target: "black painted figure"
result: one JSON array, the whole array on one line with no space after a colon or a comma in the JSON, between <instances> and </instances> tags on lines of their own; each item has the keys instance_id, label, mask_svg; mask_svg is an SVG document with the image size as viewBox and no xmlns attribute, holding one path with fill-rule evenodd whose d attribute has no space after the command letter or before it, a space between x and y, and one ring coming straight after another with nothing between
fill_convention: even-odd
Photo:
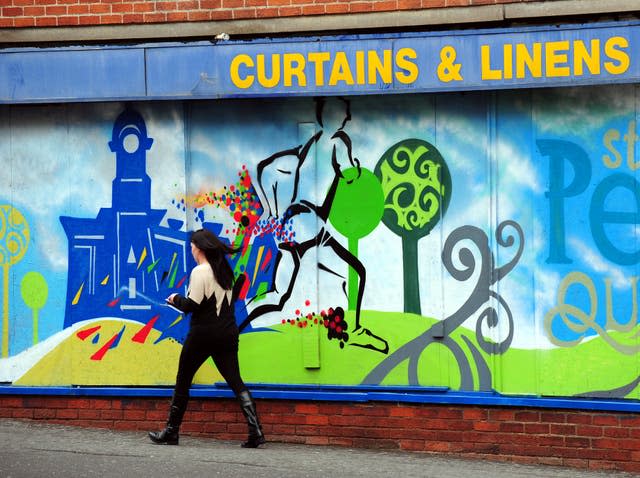
<instances>
[{"instance_id":1,"label":"black painted figure","mask_svg":"<svg viewBox=\"0 0 640 478\"><path fill-rule=\"evenodd\" d=\"M254 319L268 313L282 310L291 296L300 268L302 257L310 250L316 247L323 247L322 257L333 256L354 269L358 276L358 291L354 327L350 332L349 344L378 351L387 354L388 342L360 325L360 313L366 278L366 271L359 259L337 241L325 227L340 180L344 177L342 173L343 168L354 167L360 171L359 160L352 155L352 141L344 128L351 118L349 101L341 98L318 98L316 102L316 119L319 129L304 145L277 153L259 163L257 169L257 180L265 211L266 221L276 225L282 231L289 220L303 219L303 215L314 215L316 223L320 225L319 231L306 231L302 228L297 229L294 240L279 243L275 266L274 283L269 291L251 300L260 299L260 304L251 310L240 326L240 331L248 326ZM321 204L315 204L299 197L300 170L313 145L319 146L324 142L328 143L321 149L331 151L330 165L333 176L328 191ZM345 277L319 262L318 268L340 277ZM291 274L277 273L290 270ZM329 107L333 108L330 114L326 111Z\"/></svg>"}]
</instances>

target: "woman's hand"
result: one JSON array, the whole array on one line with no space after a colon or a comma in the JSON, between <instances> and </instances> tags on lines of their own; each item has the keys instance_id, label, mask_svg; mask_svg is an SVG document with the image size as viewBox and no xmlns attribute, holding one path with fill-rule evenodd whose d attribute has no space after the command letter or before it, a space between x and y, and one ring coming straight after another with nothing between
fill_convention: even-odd
<instances>
[{"instance_id":1,"label":"woman's hand","mask_svg":"<svg viewBox=\"0 0 640 478\"><path fill-rule=\"evenodd\" d=\"M167 302L171 304L174 304L174 300L173 302L174 297L178 294L174 293L170 295L164 300Z\"/></svg>"}]
</instances>

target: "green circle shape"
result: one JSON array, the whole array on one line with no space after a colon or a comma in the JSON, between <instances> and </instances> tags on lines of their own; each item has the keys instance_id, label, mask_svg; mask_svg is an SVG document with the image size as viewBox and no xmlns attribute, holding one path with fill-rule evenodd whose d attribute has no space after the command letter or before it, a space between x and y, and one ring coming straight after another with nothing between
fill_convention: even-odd
<instances>
[{"instance_id":1,"label":"green circle shape","mask_svg":"<svg viewBox=\"0 0 640 478\"><path fill-rule=\"evenodd\" d=\"M374 230L380 222L384 211L384 196L382 187L376 175L371 171L365 168L360 168L360 173L358 177L358 168L353 167L342 171L343 176L339 181L329 216L329 220L335 229L348 238L357 239L364 237Z\"/></svg>"},{"instance_id":2,"label":"green circle shape","mask_svg":"<svg viewBox=\"0 0 640 478\"><path fill-rule=\"evenodd\" d=\"M46 303L48 296L48 286L44 277L38 272L31 271L25 274L21 282L20 288L22 297L26 305L31 309L40 310Z\"/></svg>"}]
</instances>

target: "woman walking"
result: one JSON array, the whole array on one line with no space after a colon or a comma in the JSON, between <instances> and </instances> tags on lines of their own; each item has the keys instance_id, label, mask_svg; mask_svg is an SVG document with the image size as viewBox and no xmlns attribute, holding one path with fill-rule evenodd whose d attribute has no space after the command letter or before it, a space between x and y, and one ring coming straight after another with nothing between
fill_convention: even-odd
<instances>
[{"instance_id":1,"label":"woman walking","mask_svg":"<svg viewBox=\"0 0 640 478\"><path fill-rule=\"evenodd\" d=\"M179 430L189 399L189 390L196 372L210 355L221 374L238 399L243 413L247 421L249 432L247 441L241 445L246 448L255 448L266 442L257 414L255 404L240 375L238 356L239 333L234 314L234 304L242 284L238 280L234 286L233 272L225 256L238 251L224 243L209 230L201 229L191 235L191 251L197 265L191 272L187 296L172 294L165 300L185 313L191 313L190 329L180 355L175 387L166 428L159 432L149 432L150 439L156 444L179 445Z\"/></svg>"}]
</instances>

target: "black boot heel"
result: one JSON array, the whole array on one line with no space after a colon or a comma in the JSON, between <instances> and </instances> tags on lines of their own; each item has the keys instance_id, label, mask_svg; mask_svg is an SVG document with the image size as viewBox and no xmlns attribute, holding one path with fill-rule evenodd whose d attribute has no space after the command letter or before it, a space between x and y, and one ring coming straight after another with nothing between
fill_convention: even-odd
<instances>
[{"instance_id":1,"label":"black boot heel","mask_svg":"<svg viewBox=\"0 0 640 478\"><path fill-rule=\"evenodd\" d=\"M240 402L242 411L247 421L249 432L247 441L243 442L241 446L244 448L256 448L265 443L266 441L258 418L255 404L249 392L245 390L238 395Z\"/></svg>"},{"instance_id":2,"label":"black boot heel","mask_svg":"<svg viewBox=\"0 0 640 478\"><path fill-rule=\"evenodd\" d=\"M168 427L163 430L159 432L149 432L148 435L152 442L156 444L169 445L179 445L179 435L178 430L171 427Z\"/></svg>"},{"instance_id":3,"label":"black boot heel","mask_svg":"<svg viewBox=\"0 0 640 478\"><path fill-rule=\"evenodd\" d=\"M184 414L186 410L189 397L188 396L178 395L174 394L171 404L168 418L166 428L158 432L148 432L148 436L154 444L169 445L179 445L179 430Z\"/></svg>"},{"instance_id":4,"label":"black boot heel","mask_svg":"<svg viewBox=\"0 0 640 478\"><path fill-rule=\"evenodd\" d=\"M261 445L265 443L266 443L266 441L263 435L259 435L261 436L254 437L250 436L248 440L242 443L241 447L244 448L257 448Z\"/></svg>"}]
</instances>

